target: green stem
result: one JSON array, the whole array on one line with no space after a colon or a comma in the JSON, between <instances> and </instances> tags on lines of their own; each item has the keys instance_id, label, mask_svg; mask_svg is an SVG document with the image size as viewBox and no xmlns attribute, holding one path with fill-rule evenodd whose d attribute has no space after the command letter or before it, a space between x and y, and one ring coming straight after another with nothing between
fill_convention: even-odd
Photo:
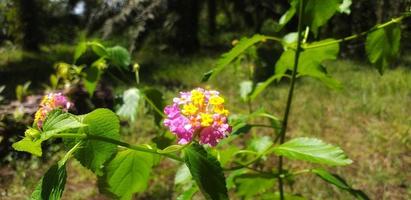
<instances>
[{"instance_id":1,"label":"green stem","mask_svg":"<svg viewBox=\"0 0 411 200\"><path fill-rule=\"evenodd\" d=\"M330 45L343 42L352 40L365 36L370 33L375 31L386 27L396 23L399 23L404 19L411 16L410 13L406 13L396 18L391 19L391 20L379 25L375 26L372 28L366 31L356 34L342 38L328 42L318 44L314 45L307 45L303 48L305 49L308 49L321 47Z\"/></svg>"},{"instance_id":2,"label":"green stem","mask_svg":"<svg viewBox=\"0 0 411 200\"><path fill-rule=\"evenodd\" d=\"M94 135L80 134L64 133L60 133L62 134L58 134L51 136L54 138L74 138L85 139L96 140L105 142L113 144L137 151L151 153L151 154L155 154L167 157L177 161L183 162L185 161L181 158L173 154L167 153L161 153L154 149L150 149L145 147L128 144L128 143L117 140L110 138L102 136Z\"/></svg>"},{"instance_id":3,"label":"green stem","mask_svg":"<svg viewBox=\"0 0 411 200\"><path fill-rule=\"evenodd\" d=\"M303 3L304 5L303 0L300 0L299 4L298 23L298 40L294 63L291 80L290 87L288 95L287 102L284 114L284 118L283 118L281 131L279 135L280 139L280 144L284 143L287 129L289 115L292 102L292 100L295 84L298 67L299 56L301 51L302 51L301 44L302 25ZM280 175L278 178L279 184L280 200L284 200L284 189L282 173L283 173L283 157L281 156L279 157L278 168L278 172Z\"/></svg>"},{"instance_id":4,"label":"green stem","mask_svg":"<svg viewBox=\"0 0 411 200\"><path fill-rule=\"evenodd\" d=\"M129 144L129 143L124 142L110 138L101 136L93 135L88 135L87 138L91 140L96 140L114 144L130 149L138 151L143 152L165 156L172 159L182 162L184 162L185 161L181 158L175 155L167 153L161 153L153 149L151 149L139 146Z\"/></svg>"},{"instance_id":5,"label":"green stem","mask_svg":"<svg viewBox=\"0 0 411 200\"><path fill-rule=\"evenodd\" d=\"M168 117L153 103L143 92L143 97L150 105L156 112L164 118Z\"/></svg>"},{"instance_id":6,"label":"green stem","mask_svg":"<svg viewBox=\"0 0 411 200\"><path fill-rule=\"evenodd\" d=\"M59 166L61 166L65 164L69 158L71 158L74 152L81 146L82 142L81 140L80 142L76 143L65 155L58 163Z\"/></svg>"}]
</instances>

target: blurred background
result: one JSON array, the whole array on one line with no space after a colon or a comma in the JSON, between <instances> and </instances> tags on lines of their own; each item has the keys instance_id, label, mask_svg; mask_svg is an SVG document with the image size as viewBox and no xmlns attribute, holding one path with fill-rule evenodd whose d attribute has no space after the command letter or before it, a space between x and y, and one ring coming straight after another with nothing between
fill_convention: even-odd
<instances>
[{"instance_id":1,"label":"blurred background","mask_svg":"<svg viewBox=\"0 0 411 200\"><path fill-rule=\"evenodd\" d=\"M0 199L26 199L45 170L62 155L63 147L60 140L46 145L47 153L41 158L33 157L28 154L12 150L11 144L23 136L25 128L31 124L41 95L53 89L63 90L75 103L77 113L85 113L97 107L107 107L115 110L121 102L123 89L134 86L137 66L140 88L155 88L163 93L163 98L168 104L178 91L200 86L208 86L221 90L228 100L232 113L240 113L253 107L241 100L241 80L263 81L274 73L274 66L283 49L280 45L268 42L255 48L214 80L205 84L201 82L202 74L213 68L221 54L231 49L234 43L244 37L258 33L281 37L287 33L296 31L297 21L296 16L279 32L279 19L290 7L288 0L0 0ZM340 44L339 60L326 62L327 71L343 84L343 89L333 90L312 79L301 79L297 84L297 92L291 115L290 136L314 136L322 138L326 141L340 145L354 162L350 167L333 169L342 174L355 186L363 190L373 199L411 199L411 79L410 32L411 19L405 19L402 24L401 49L398 60L391 64L383 77L368 62L364 47L365 37ZM410 8L411 0L360 0L356 1L345 1L349 7L336 14L321 28L316 36L310 34L309 41L329 38L340 38L368 30L375 25L399 16ZM94 41L107 46L122 46L130 53L131 60L126 71L108 67L91 95L72 76L54 84L53 74L60 73L62 64L73 64L73 55L78 44L85 41ZM69 175L69 180L64 197L68 199L108 199L97 191L95 176L72 160ZM179 192L173 185L175 169L168 166L176 164L166 162L156 167L155 174L146 192L137 195L135 199L175 199ZM127 140L139 143L158 141L158 132L164 130L150 119L143 117L144 110L133 124L124 120L122 134ZM351 199L349 195L308 176L300 178L290 190L297 191L310 199ZM254 108L263 107L281 117L286 98L288 83L284 81L275 84L254 102ZM90 65L99 57L87 51L76 64ZM262 130L253 134L270 135ZM249 136L240 136L246 142Z\"/></svg>"}]
</instances>

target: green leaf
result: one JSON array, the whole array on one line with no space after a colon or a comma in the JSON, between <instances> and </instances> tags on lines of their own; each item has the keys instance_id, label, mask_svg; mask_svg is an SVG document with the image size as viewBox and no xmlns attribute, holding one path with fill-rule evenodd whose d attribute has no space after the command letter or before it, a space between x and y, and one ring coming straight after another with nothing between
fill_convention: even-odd
<instances>
[{"instance_id":1,"label":"green leaf","mask_svg":"<svg viewBox=\"0 0 411 200\"><path fill-rule=\"evenodd\" d=\"M193 186L189 188L189 189L185 191L180 195L177 198L177 200L192 200L194 195L198 190L198 186L197 188L194 184Z\"/></svg>"},{"instance_id":2,"label":"green leaf","mask_svg":"<svg viewBox=\"0 0 411 200\"><path fill-rule=\"evenodd\" d=\"M297 5L298 7L299 0L290 0L290 6L289 10L286 11L281 17L279 21L279 26L276 27L276 31L280 31L292 18L295 14L297 10Z\"/></svg>"},{"instance_id":3,"label":"green leaf","mask_svg":"<svg viewBox=\"0 0 411 200\"><path fill-rule=\"evenodd\" d=\"M255 151L260 154L264 153L267 150L273 145L273 140L268 136L260 136L262 137L257 137L252 139L249 146L251 149L251 150Z\"/></svg>"},{"instance_id":4,"label":"green leaf","mask_svg":"<svg viewBox=\"0 0 411 200\"><path fill-rule=\"evenodd\" d=\"M268 200L268 199L273 200L281 200L280 195L280 193L279 192L275 192L273 193L265 193L261 195L261 199ZM306 198L300 196L287 193L284 193L284 200L306 200Z\"/></svg>"},{"instance_id":5,"label":"green leaf","mask_svg":"<svg viewBox=\"0 0 411 200\"><path fill-rule=\"evenodd\" d=\"M206 199L218 200L223 199L228 199L225 179L223 171L218 160L211 155L200 145L196 143L192 143L189 147L185 148L185 162L190 171L191 174Z\"/></svg>"},{"instance_id":6,"label":"green leaf","mask_svg":"<svg viewBox=\"0 0 411 200\"><path fill-rule=\"evenodd\" d=\"M18 151L25 151L37 156L42 156L41 142L47 140L54 135L63 132L75 132L79 128L87 126L80 122L78 118L71 114L58 109L50 112L47 116L42 129L43 130L40 135L40 138L36 138L26 137L12 145L13 148ZM30 129L36 131L40 131L33 128L29 128L26 132Z\"/></svg>"},{"instance_id":7,"label":"green leaf","mask_svg":"<svg viewBox=\"0 0 411 200\"><path fill-rule=\"evenodd\" d=\"M329 19L338 11L342 0L308 0L308 1L305 5L304 12L303 17L304 15L304 24L309 25L312 32L316 35L318 34L318 28L326 24Z\"/></svg>"},{"instance_id":8,"label":"green leaf","mask_svg":"<svg viewBox=\"0 0 411 200\"><path fill-rule=\"evenodd\" d=\"M338 89L342 88L341 84L326 73L326 71L322 64L325 60L334 60L337 58L339 50L339 44L333 39L327 39L320 41L311 43L306 46L304 51L301 53L299 58L298 73L301 76L307 76L318 79L327 86L334 89ZM294 63L295 51L290 49L283 52L283 53L277 62L275 66L275 70L277 75L285 74L287 70L292 70Z\"/></svg>"},{"instance_id":9,"label":"green leaf","mask_svg":"<svg viewBox=\"0 0 411 200\"><path fill-rule=\"evenodd\" d=\"M316 36L318 32L318 28L326 24L331 17L338 11L340 11L340 7L343 0L326 0L328 1L320 0L308 0L304 1L304 5L303 18L304 27L309 26L312 31ZM279 31L294 17L297 12L300 0L290 0L290 7L288 11L280 18L279 22L279 26L277 27L277 31Z\"/></svg>"},{"instance_id":10,"label":"green leaf","mask_svg":"<svg viewBox=\"0 0 411 200\"><path fill-rule=\"evenodd\" d=\"M123 103L116 113L121 117L129 120L132 122L134 122L136 118L137 112L139 107L139 103L141 98L141 94L138 88L131 88L123 92Z\"/></svg>"},{"instance_id":11,"label":"green leaf","mask_svg":"<svg viewBox=\"0 0 411 200\"><path fill-rule=\"evenodd\" d=\"M241 97L243 101L247 101L249 97L248 97L251 93L253 89L253 82L251 81L242 81L240 84L240 97Z\"/></svg>"},{"instance_id":12,"label":"green leaf","mask_svg":"<svg viewBox=\"0 0 411 200\"><path fill-rule=\"evenodd\" d=\"M185 146L179 145L171 145L162 150L158 150L159 153L164 153L162 154L168 153L172 153L180 150Z\"/></svg>"},{"instance_id":13,"label":"green leaf","mask_svg":"<svg viewBox=\"0 0 411 200\"><path fill-rule=\"evenodd\" d=\"M80 42L80 44L79 42L75 48L74 54L73 63L77 63L76 62L78 59L79 58L86 52L87 48L87 43L85 42Z\"/></svg>"},{"instance_id":14,"label":"green leaf","mask_svg":"<svg viewBox=\"0 0 411 200\"><path fill-rule=\"evenodd\" d=\"M274 81L276 80L280 80L284 75L285 74L276 74L272 76L265 81L261 83L257 84L256 88L254 89L249 98L252 100L253 100L262 92Z\"/></svg>"},{"instance_id":15,"label":"green leaf","mask_svg":"<svg viewBox=\"0 0 411 200\"><path fill-rule=\"evenodd\" d=\"M327 144L320 140L315 138L306 138L296 138L278 146L274 147L274 152L278 155L286 157L291 159L302 160L314 163L325 164L333 166L339 166L351 164L353 162L345 154L341 148L328 144Z\"/></svg>"},{"instance_id":16,"label":"green leaf","mask_svg":"<svg viewBox=\"0 0 411 200\"><path fill-rule=\"evenodd\" d=\"M104 47L101 43L94 41L93 42L89 42L88 45L90 45L94 53L101 57L104 57L108 55L108 53L105 46Z\"/></svg>"},{"instance_id":17,"label":"green leaf","mask_svg":"<svg viewBox=\"0 0 411 200\"><path fill-rule=\"evenodd\" d=\"M240 196L244 196L246 200L252 197L257 197L256 195L265 193L267 191L273 188L277 180L276 178L271 175L258 174L252 173L247 173L236 176L234 179L234 182L236 186L236 194Z\"/></svg>"},{"instance_id":18,"label":"green leaf","mask_svg":"<svg viewBox=\"0 0 411 200\"><path fill-rule=\"evenodd\" d=\"M81 123L79 119L75 116L71 114L58 109L50 112L47 116L43 125L42 130L43 130L42 137L43 140L48 139L51 135L63 132L74 132L70 130L76 129L87 126L86 124Z\"/></svg>"},{"instance_id":19,"label":"green leaf","mask_svg":"<svg viewBox=\"0 0 411 200\"><path fill-rule=\"evenodd\" d=\"M32 194L30 199L35 200L60 200L64 190L67 177L66 166L65 164L61 166L60 166L56 164L51 167L50 168L45 174L39 182L36 187Z\"/></svg>"},{"instance_id":20,"label":"green leaf","mask_svg":"<svg viewBox=\"0 0 411 200\"><path fill-rule=\"evenodd\" d=\"M39 139L34 141L31 139L27 137L26 137L21 140L12 144L12 146L15 150L27 152L40 157L41 155L42 157L42 152L41 143L44 141Z\"/></svg>"},{"instance_id":21,"label":"green leaf","mask_svg":"<svg viewBox=\"0 0 411 200\"><path fill-rule=\"evenodd\" d=\"M351 11L350 7L352 4L352 0L343 0L343 2L339 5L339 9L337 10L341 13L344 13L348 15L352 12Z\"/></svg>"},{"instance_id":22,"label":"green leaf","mask_svg":"<svg viewBox=\"0 0 411 200\"><path fill-rule=\"evenodd\" d=\"M81 148L76 152L75 156L80 162L84 166L88 168L94 172L98 175L102 175L102 168L104 163L111 158L111 156L115 153L117 149L117 145L101 141L93 140L86 140L84 143L83 148ZM84 128L85 133L89 135L94 135L106 137L113 139L118 140L120 139L119 130L119 120L117 116L111 110L99 108L85 115L82 123L89 125Z\"/></svg>"},{"instance_id":23,"label":"green leaf","mask_svg":"<svg viewBox=\"0 0 411 200\"><path fill-rule=\"evenodd\" d=\"M84 85L90 97L93 96L95 90L99 80L100 80L101 74L100 70L97 67L93 66L92 67L86 68L84 71L86 75L85 79L84 80Z\"/></svg>"},{"instance_id":24,"label":"green leaf","mask_svg":"<svg viewBox=\"0 0 411 200\"><path fill-rule=\"evenodd\" d=\"M116 66L124 69L127 70L131 62L131 57L129 52L124 48L120 46L113 46L115 47L107 48L107 58Z\"/></svg>"},{"instance_id":25,"label":"green leaf","mask_svg":"<svg viewBox=\"0 0 411 200\"><path fill-rule=\"evenodd\" d=\"M202 81L206 81L213 78L219 73L229 64L236 58L240 55L247 49L255 44L266 40L266 36L265 36L258 34L254 35L250 38L243 38L228 52L222 55L217 62L217 64L215 68L211 71L204 74Z\"/></svg>"},{"instance_id":26,"label":"green leaf","mask_svg":"<svg viewBox=\"0 0 411 200\"><path fill-rule=\"evenodd\" d=\"M384 28L376 30L372 32L367 35L366 44L365 48L370 62L375 65L381 74L383 74L384 70L388 67L390 63L398 57L400 46L401 33L400 24L394 24Z\"/></svg>"},{"instance_id":27,"label":"green leaf","mask_svg":"<svg viewBox=\"0 0 411 200\"><path fill-rule=\"evenodd\" d=\"M310 171L315 174L325 181L336 186L341 189L344 190L348 191L349 193L358 199L364 200L368 200L369 199L367 195L363 192L360 190L353 189L344 179L339 176L335 174L333 174L323 169L314 169Z\"/></svg>"},{"instance_id":28,"label":"green leaf","mask_svg":"<svg viewBox=\"0 0 411 200\"><path fill-rule=\"evenodd\" d=\"M163 117L161 114L155 111L155 110L157 107L158 111L162 113L165 106L165 104L162 92L154 88L144 89L143 94L145 95L145 99L147 102L149 101L152 103L148 103L153 114L154 115L154 119L156 123L156 124L161 125L161 121ZM156 108L153 108L154 105Z\"/></svg>"},{"instance_id":29,"label":"green leaf","mask_svg":"<svg viewBox=\"0 0 411 200\"><path fill-rule=\"evenodd\" d=\"M132 150L125 150L117 153L116 157L108 163L105 169L105 174L101 178L100 183L103 191L113 194L123 200L132 199L132 195L136 193L144 191L147 187L151 172L153 164L153 158L152 154L148 153L140 152Z\"/></svg>"}]
</instances>

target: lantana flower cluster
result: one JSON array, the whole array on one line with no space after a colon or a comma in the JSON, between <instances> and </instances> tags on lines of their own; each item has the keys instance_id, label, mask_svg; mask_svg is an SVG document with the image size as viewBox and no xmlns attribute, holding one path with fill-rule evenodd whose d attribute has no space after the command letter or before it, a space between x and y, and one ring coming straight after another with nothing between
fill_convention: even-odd
<instances>
[{"instance_id":1,"label":"lantana flower cluster","mask_svg":"<svg viewBox=\"0 0 411 200\"><path fill-rule=\"evenodd\" d=\"M41 129L46 118L48 113L55 109L61 109L64 111L68 111L69 108L73 105L68 99L68 98L61 93L48 93L50 94L44 96L41 101L39 108L35 114L35 116L34 123L37 125L38 129Z\"/></svg>"},{"instance_id":2,"label":"lantana flower cluster","mask_svg":"<svg viewBox=\"0 0 411 200\"><path fill-rule=\"evenodd\" d=\"M198 88L188 92L180 92L180 96L173 99L173 104L165 107L164 111L167 117L164 121L164 125L168 127L172 133L177 136L179 144L187 144L198 137L200 144L207 144L214 147L219 141L228 135L231 131L231 127L227 122L227 118L229 111L224 108L224 99L220 96L218 91L212 90L206 90L202 88Z\"/></svg>"}]
</instances>

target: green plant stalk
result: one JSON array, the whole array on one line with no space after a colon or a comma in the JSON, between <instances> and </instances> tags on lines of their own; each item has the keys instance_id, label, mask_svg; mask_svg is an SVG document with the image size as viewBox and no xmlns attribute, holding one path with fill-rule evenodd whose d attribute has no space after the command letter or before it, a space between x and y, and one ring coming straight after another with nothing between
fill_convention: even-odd
<instances>
[{"instance_id":1,"label":"green plant stalk","mask_svg":"<svg viewBox=\"0 0 411 200\"><path fill-rule=\"evenodd\" d=\"M167 153L161 153L156 150L134 145L114 139L102 136L83 134L62 133L61 134L57 134L52 136L54 138L73 138L86 139L102 141L108 143L114 144L133 150L143 152L160 155L163 156L170 158L177 161L183 162L185 161L181 158L173 154Z\"/></svg>"},{"instance_id":2,"label":"green plant stalk","mask_svg":"<svg viewBox=\"0 0 411 200\"><path fill-rule=\"evenodd\" d=\"M303 0L300 0L299 4L298 21L298 38L297 47L295 55L294 66L293 68L291 80L290 87L287 99L287 102L283 118L281 131L279 135L280 139L280 144L284 144L287 129L289 113L291 108L292 100L295 84L298 67L299 56L302 49L301 44L302 40L301 36L302 32L302 25L303 3L304 5ZM284 200L283 169L283 158L281 155L279 158L278 167L278 171L279 175L278 180L279 184L278 184L280 196L280 200Z\"/></svg>"},{"instance_id":3,"label":"green plant stalk","mask_svg":"<svg viewBox=\"0 0 411 200\"><path fill-rule=\"evenodd\" d=\"M156 106L155 105L143 92L143 97L150 105L156 112L164 118L168 117Z\"/></svg>"},{"instance_id":4,"label":"green plant stalk","mask_svg":"<svg viewBox=\"0 0 411 200\"><path fill-rule=\"evenodd\" d=\"M82 143L82 141L81 141L77 143L65 154L65 155L58 163L59 167L60 166L64 165L67 161L67 160L71 158L74 152L79 148L80 148L80 147Z\"/></svg>"},{"instance_id":5,"label":"green plant stalk","mask_svg":"<svg viewBox=\"0 0 411 200\"><path fill-rule=\"evenodd\" d=\"M366 31L356 34L342 38L332 41L315 45L308 45L302 48L307 49L316 48L330 45L347 41L352 40L365 36L370 33L380 29L384 28L393 24L400 23L402 20L411 16L411 13L406 13L398 17L392 19L382 24L380 24Z\"/></svg>"}]
</instances>

